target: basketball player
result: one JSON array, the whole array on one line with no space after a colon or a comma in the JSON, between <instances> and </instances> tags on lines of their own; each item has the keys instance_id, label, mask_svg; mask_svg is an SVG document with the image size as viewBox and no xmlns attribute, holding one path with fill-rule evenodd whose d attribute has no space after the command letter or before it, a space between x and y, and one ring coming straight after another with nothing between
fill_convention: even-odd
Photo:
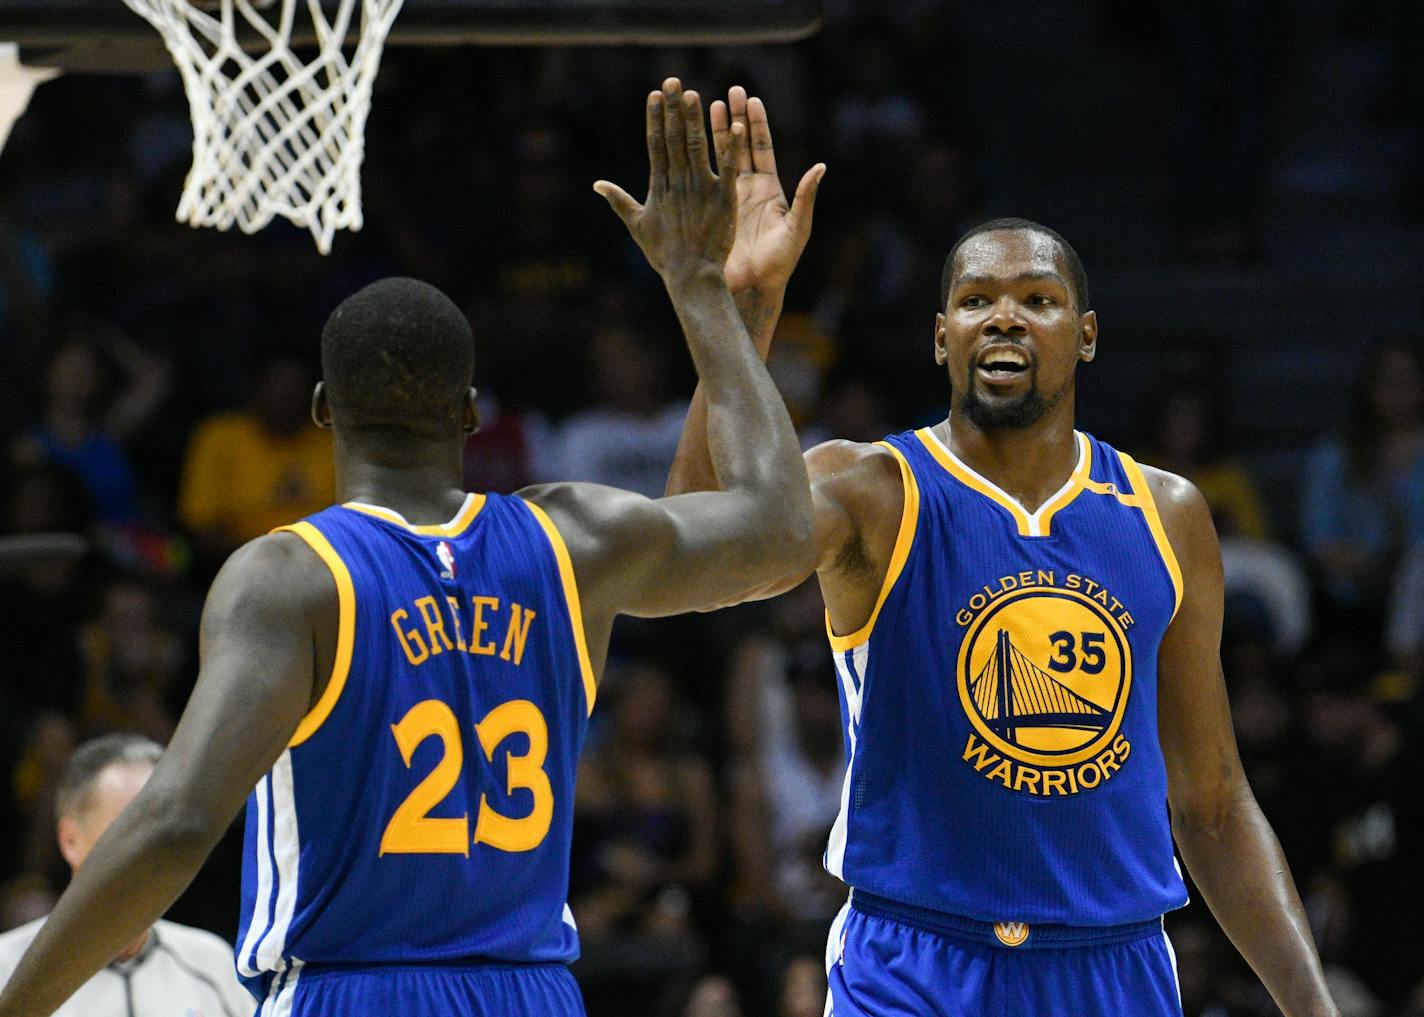
<instances>
[{"instance_id":1,"label":"basketball player","mask_svg":"<svg viewBox=\"0 0 1424 1017\"><path fill-rule=\"evenodd\" d=\"M934 332L934 360L947 372L952 404L946 421L872 444L832 441L806 453L816 515L817 565L840 688L849 764L825 865L852 888L849 902L833 926L828 947L829 1013L842 1017L1090 1014L1181 1015L1174 962L1160 916L1187 902L1172 839L1220 923L1289 1017L1335 1015L1286 860L1243 775L1231 727L1218 653L1223 611L1222 563L1207 507L1195 487L1073 429L1076 365L1095 358L1099 329L1080 258L1056 232L1025 220L998 220L969 231L947 257ZM716 146L743 124L753 142L740 160L741 220L727 273L750 331L766 353L785 284L805 242L820 168L807 172L790 207L779 189L765 108L738 88L711 109ZM668 492L716 489L704 435L705 407L696 396ZM808 572L795 570L757 594L766 597L800 583Z\"/></svg>"},{"instance_id":2,"label":"basketball player","mask_svg":"<svg viewBox=\"0 0 1424 1017\"><path fill-rule=\"evenodd\" d=\"M464 439L476 426L470 327L451 301L414 280L385 279L346 299L329 318L322 336L323 381L313 397L317 423L333 428L338 505L248 545L232 556L215 581L203 615L201 675L177 732L144 791L101 839L0 998L3 1017L46 1015L170 906L249 794L238 970L270 1016L510 1017L583 1014L579 993L565 965L577 955L577 933L565 902L576 762L615 615L676 614L726 600L811 562L811 510L807 482L791 423L738 318L722 272L735 229L737 138L724 152L721 179L710 172L700 102L671 78L646 104L651 188L643 206L606 181L597 183L666 283L709 398L711 456L725 491L657 500L594 485L560 484L527 489L514 498L460 491Z\"/></svg>"}]
</instances>

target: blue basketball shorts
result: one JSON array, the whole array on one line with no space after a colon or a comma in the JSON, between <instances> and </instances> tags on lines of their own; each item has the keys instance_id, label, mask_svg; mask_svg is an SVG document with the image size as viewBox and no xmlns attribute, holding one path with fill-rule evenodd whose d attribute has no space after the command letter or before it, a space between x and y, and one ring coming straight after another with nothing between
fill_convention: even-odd
<instances>
[{"instance_id":1,"label":"blue basketball shorts","mask_svg":"<svg viewBox=\"0 0 1424 1017\"><path fill-rule=\"evenodd\" d=\"M298 967L277 978L255 1017L482 1017L586 1017L580 991L567 966L560 964L509 965L494 964L471 966Z\"/></svg>"},{"instance_id":2,"label":"blue basketball shorts","mask_svg":"<svg viewBox=\"0 0 1424 1017\"><path fill-rule=\"evenodd\" d=\"M1132 925L1096 929L982 922L908 908L856 892L833 924L827 948L828 991L827 1017L1058 1017L1062 1015L1111 1015L1115 1017L1182 1017L1174 954L1159 919Z\"/></svg>"}]
</instances>

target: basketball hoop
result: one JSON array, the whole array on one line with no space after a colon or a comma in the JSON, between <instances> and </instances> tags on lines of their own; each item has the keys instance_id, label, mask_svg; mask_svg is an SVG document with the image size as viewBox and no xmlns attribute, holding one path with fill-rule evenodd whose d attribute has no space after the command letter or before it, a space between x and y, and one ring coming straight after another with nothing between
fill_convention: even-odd
<instances>
[{"instance_id":1,"label":"basketball hoop","mask_svg":"<svg viewBox=\"0 0 1424 1017\"><path fill-rule=\"evenodd\" d=\"M212 0L197 7L191 0L124 0L127 5L158 29L182 76L194 126L193 159L177 213L179 222L256 233L278 215L311 232L321 254L329 253L335 230L362 228L360 173L372 87L387 36L405 0L326 0L331 16L322 10L322 0ZM317 53L306 63L292 52L294 35L304 41L314 36ZM353 48L347 43L359 5L360 24ZM298 8L304 9L310 22L297 27Z\"/></svg>"}]
</instances>

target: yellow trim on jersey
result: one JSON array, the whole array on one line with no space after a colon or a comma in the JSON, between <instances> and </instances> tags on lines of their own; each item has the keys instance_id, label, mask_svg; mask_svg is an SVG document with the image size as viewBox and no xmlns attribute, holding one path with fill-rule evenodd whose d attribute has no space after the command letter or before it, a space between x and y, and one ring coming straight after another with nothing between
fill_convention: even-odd
<instances>
[{"instance_id":1,"label":"yellow trim on jersey","mask_svg":"<svg viewBox=\"0 0 1424 1017\"><path fill-rule=\"evenodd\" d=\"M587 712L591 715L595 703L597 687L588 651L579 595L572 563L563 538L550 518L538 505L525 499L525 503L546 533L555 554L567 604L586 697Z\"/></svg>"},{"instance_id":2,"label":"yellow trim on jersey","mask_svg":"<svg viewBox=\"0 0 1424 1017\"><path fill-rule=\"evenodd\" d=\"M1079 456L1073 472L1065 486L1031 514L1004 491L960 461L928 427L914 432L926 449L943 468L962 483L1006 509L1015 521L1019 535L1023 537L1046 537L1051 535L1051 521L1056 514L1068 505L1089 485L1092 460L1091 444L1082 432L1074 432L1079 450Z\"/></svg>"},{"instance_id":3,"label":"yellow trim on jersey","mask_svg":"<svg viewBox=\"0 0 1424 1017\"><path fill-rule=\"evenodd\" d=\"M349 674L353 653L356 606L354 587L349 571L339 555L320 531L308 521L278 528L272 532L292 532L302 539L322 560L331 572L337 588L339 613L336 651L330 678L318 702L300 722L289 743L289 748L298 746L310 738L321 727L340 699Z\"/></svg>"},{"instance_id":4,"label":"yellow trim on jersey","mask_svg":"<svg viewBox=\"0 0 1424 1017\"><path fill-rule=\"evenodd\" d=\"M1086 435L1080 432L1075 432L1080 446L1080 459L1067 485L1056 495L1040 506L1036 513L1043 537L1050 535L1052 518L1061 510L1071 503L1086 486L1090 478L1092 463L1092 446Z\"/></svg>"},{"instance_id":5,"label":"yellow trim on jersey","mask_svg":"<svg viewBox=\"0 0 1424 1017\"><path fill-rule=\"evenodd\" d=\"M1015 520L1020 536L1029 536L1029 527L1027 514L1020 505L1008 498L998 489L990 485L951 455L929 428L921 428L914 433L936 461L949 473L971 489L1003 506Z\"/></svg>"},{"instance_id":6,"label":"yellow trim on jersey","mask_svg":"<svg viewBox=\"0 0 1424 1017\"><path fill-rule=\"evenodd\" d=\"M343 507L390 522L418 535L456 537L468 529L485 505L486 495L472 492L453 520L443 524L412 525L399 513L384 507L358 502L344 502Z\"/></svg>"},{"instance_id":7,"label":"yellow trim on jersey","mask_svg":"<svg viewBox=\"0 0 1424 1017\"><path fill-rule=\"evenodd\" d=\"M828 611L826 615L826 630L833 652L843 652L860 646L870 638L880 612L891 591L902 572L910 551L917 528L920 500L918 484L903 454L891 444L883 441L875 443L891 451L898 464L904 489L904 503L896 541L884 580L871 615L865 624L854 633L843 636L836 635L832 628Z\"/></svg>"},{"instance_id":8,"label":"yellow trim on jersey","mask_svg":"<svg viewBox=\"0 0 1424 1017\"><path fill-rule=\"evenodd\" d=\"M1178 561L1167 537L1150 487L1140 467L1131 456L1124 452L1117 452L1134 491L1136 505L1142 512L1163 560L1174 588L1175 602L1172 614L1173 620L1180 607L1183 596L1183 580Z\"/></svg>"},{"instance_id":9,"label":"yellow trim on jersey","mask_svg":"<svg viewBox=\"0 0 1424 1017\"><path fill-rule=\"evenodd\" d=\"M1140 506L1140 500L1137 495L1120 489L1112 484L1089 479L1084 482L1085 489L1094 494L1113 497L1122 505L1135 508Z\"/></svg>"}]
</instances>

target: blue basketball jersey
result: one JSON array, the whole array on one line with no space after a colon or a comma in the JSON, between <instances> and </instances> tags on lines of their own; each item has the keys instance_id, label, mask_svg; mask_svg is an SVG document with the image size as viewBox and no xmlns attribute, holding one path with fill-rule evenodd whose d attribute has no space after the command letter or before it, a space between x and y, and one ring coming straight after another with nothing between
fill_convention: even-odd
<instances>
[{"instance_id":1,"label":"blue basketball jersey","mask_svg":"<svg viewBox=\"0 0 1424 1017\"><path fill-rule=\"evenodd\" d=\"M928 428L893 436L885 442L900 464L906 501L896 546L874 613L861 631L830 638L838 672L848 765L839 813L826 854L827 869L860 893L980 921L1102 926L1146 920L1185 903L1186 891L1174 858L1157 724L1158 646L1181 600L1181 575L1141 469L1130 457L1078 432L1079 463L1067 484L1032 515L961 461Z\"/></svg>"},{"instance_id":2,"label":"blue basketball jersey","mask_svg":"<svg viewBox=\"0 0 1424 1017\"><path fill-rule=\"evenodd\" d=\"M335 666L325 692L248 802L237 965L240 974L257 997L294 992L302 971L354 966L567 962L578 956L577 937L566 899L576 766L595 692L571 564L559 533L540 508L515 497L471 494L455 521L440 526L412 526L391 510L354 503L331 507L291 527L330 568L338 591L340 618Z\"/></svg>"}]
</instances>

